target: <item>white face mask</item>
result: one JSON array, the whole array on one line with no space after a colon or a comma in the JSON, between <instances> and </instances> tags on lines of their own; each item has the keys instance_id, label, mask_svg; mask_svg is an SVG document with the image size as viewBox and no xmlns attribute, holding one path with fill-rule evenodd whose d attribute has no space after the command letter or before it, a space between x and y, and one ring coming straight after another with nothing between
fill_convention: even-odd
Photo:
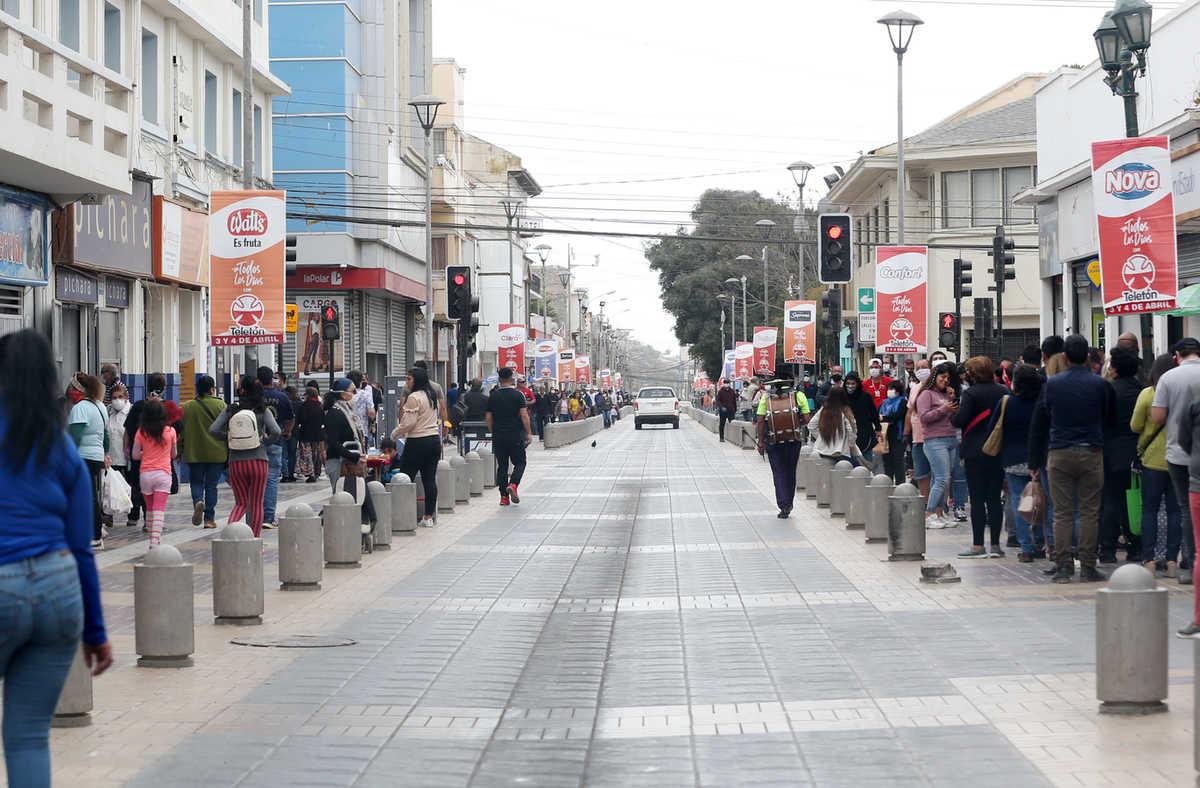
<instances>
[{"instance_id":1,"label":"white face mask","mask_svg":"<svg viewBox=\"0 0 1200 788\"><path fill-rule=\"evenodd\" d=\"M127 401L123 398L113 398L111 401L112 405L118 409L123 408Z\"/></svg>"},{"instance_id":2,"label":"white face mask","mask_svg":"<svg viewBox=\"0 0 1200 788\"><path fill-rule=\"evenodd\" d=\"M929 376L932 370L926 368L916 370L915 376L919 382L925 382Z\"/></svg>"},{"instance_id":3,"label":"white face mask","mask_svg":"<svg viewBox=\"0 0 1200 788\"><path fill-rule=\"evenodd\" d=\"M879 377L881 373L880 368L876 367L872 367L869 372L870 377L875 378Z\"/></svg>"},{"instance_id":4,"label":"white face mask","mask_svg":"<svg viewBox=\"0 0 1200 788\"><path fill-rule=\"evenodd\" d=\"M887 393L887 399L893 399L898 397L899 393L894 390L889 389Z\"/></svg>"}]
</instances>

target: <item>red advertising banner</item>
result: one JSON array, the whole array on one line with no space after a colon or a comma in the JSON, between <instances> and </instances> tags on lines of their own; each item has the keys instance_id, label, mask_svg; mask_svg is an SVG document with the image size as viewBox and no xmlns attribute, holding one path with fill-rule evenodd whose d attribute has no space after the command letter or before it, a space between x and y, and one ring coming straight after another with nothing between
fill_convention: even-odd
<instances>
[{"instance_id":1,"label":"red advertising banner","mask_svg":"<svg viewBox=\"0 0 1200 788\"><path fill-rule=\"evenodd\" d=\"M558 380L563 383L567 383L574 382L575 374L574 370L575 352L574 348L565 348L559 351L558 350L557 375Z\"/></svg>"},{"instance_id":2,"label":"red advertising banner","mask_svg":"<svg viewBox=\"0 0 1200 788\"><path fill-rule=\"evenodd\" d=\"M526 332L524 324L511 324L501 323L498 325L499 333L497 364L498 368L506 367L510 368L518 375L523 375L525 371L525 352Z\"/></svg>"},{"instance_id":3,"label":"red advertising banner","mask_svg":"<svg viewBox=\"0 0 1200 788\"><path fill-rule=\"evenodd\" d=\"M878 246L876 252L877 331L876 353L925 353L927 349L927 311L928 267L927 247L922 246Z\"/></svg>"},{"instance_id":4,"label":"red advertising banner","mask_svg":"<svg viewBox=\"0 0 1200 788\"><path fill-rule=\"evenodd\" d=\"M734 358L734 377L740 379L749 379L753 374L753 342L738 341L735 343Z\"/></svg>"},{"instance_id":5,"label":"red advertising banner","mask_svg":"<svg viewBox=\"0 0 1200 788\"><path fill-rule=\"evenodd\" d=\"M815 364L816 334L816 302L797 300L784 302L784 359L786 363Z\"/></svg>"},{"instance_id":6,"label":"red advertising banner","mask_svg":"<svg viewBox=\"0 0 1200 788\"><path fill-rule=\"evenodd\" d=\"M285 272L284 253L285 225L285 191L213 191L210 196L209 236L211 269L210 302L210 331L212 346L279 344L283 342L285 329Z\"/></svg>"},{"instance_id":7,"label":"red advertising banner","mask_svg":"<svg viewBox=\"0 0 1200 788\"><path fill-rule=\"evenodd\" d=\"M586 355L577 355L574 360L575 374L575 382L578 384L590 384L591 380L590 357Z\"/></svg>"},{"instance_id":8,"label":"red advertising banner","mask_svg":"<svg viewBox=\"0 0 1200 788\"><path fill-rule=\"evenodd\" d=\"M1168 136L1157 136L1092 143L1092 186L1097 217L1102 299L1105 315L1144 313L1175 309L1178 290L1176 232L1171 162Z\"/></svg>"},{"instance_id":9,"label":"red advertising banner","mask_svg":"<svg viewBox=\"0 0 1200 788\"><path fill-rule=\"evenodd\" d=\"M611 369L601 369L599 372L599 382L601 387L605 389L611 388L612 382Z\"/></svg>"},{"instance_id":10,"label":"red advertising banner","mask_svg":"<svg viewBox=\"0 0 1200 788\"><path fill-rule=\"evenodd\" d=\"M775 327L763 326L755 326L753 336L753 366L755 374L760 376L772 374L775 368L776 346L778 331Z\"/></svg>"}]
</instances>

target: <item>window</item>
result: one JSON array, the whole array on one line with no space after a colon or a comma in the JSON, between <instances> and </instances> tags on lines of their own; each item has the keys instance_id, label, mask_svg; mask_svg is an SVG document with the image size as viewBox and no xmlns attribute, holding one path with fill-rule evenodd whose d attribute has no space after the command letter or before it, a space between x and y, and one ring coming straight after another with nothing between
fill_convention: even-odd
<instances>
[{"instance_id":1,"label":"window","mask_svg":"<svg viewBox=\"0 0 1200 788\"><path fill-rule=\"evenodd\" d=\"M263 127L262 108L256 104L253 108L253 145L254 167L254 174L261 177L263 174Z\"/></svg>"},{"instance_id":2,"label":"window","mask_svg":"<svg viewBox=\"0 0 1200 788\"><path fill-rule=\"evenodd\" d=\"M942 194L943 228L955 228L968 227L970 223L970 206L971 202L969 173L964 171L942 173Z\"/></svg>"},{"instance_id":3,"label":"window","mask_svg":"<svg viewBox=\"0 0 1200 788\"><path fill-rule=\"evenodd\" d=\"M80 15L79 0L59 0L59 42L77 52L80 47Z\"/></svg>"},{"instance_id":4,"label":"window","mask_svg":"<svg viewBox=\"0 0 1200 788\"><path fill-rule=\"evenodd\" d=\"M206 151L215 155L218 147L217 136L218 94L217 77L210 72L205 71L204 88L204 110L205 114L204 123L204 142Z\"/></svg>"},{"instance_id":5,"label":"window","mask_svg":"<svg viewBox=\"0 0 1200 788\"><path fill-rule=\"evenodd\" d=\"M242 127L243 115L241 95L235 88L232 92L232 107L231 111L232 127L232 158L235 165L241 167L243 162L243 136Z\"/></svg>"},{"instance_id":6,"label":"window","mask_svg":"<svg viewBox=\"0 0 1200 788\"><path fill-rule=\"evenodd\" d=\"M158 99L159 95L158 82L158 37L149 31L142 29L142 53L141 82L142 114L144 120L151 123L158 123Z\"/></svg>"},{"instance_id":7,"label":"window","mask_svg":"<svg viewBox=\"0 0 1200 788\"><path fill-rule=\"evenodd\" d=\"M121 13L120 9L107 2L104 5L104 62L105 66L120 73L122 60L121 21Z\"/></svg>"},{"instance_id":8,"label":"window","mask_svg":"<svg viewBox=\"0 0 1200 788\"><path fill-rule=\"evenodd\" d=\"M971 219L973 227L986 227L998 225L1003 223L1000 175L999 169L988 169L986 170L972 170L970 174L971 188Z\"/></svg>"},{"instance_id":9,"label":"window","mask_svg":"<svg viewBox=\"0 0 1200 788\"><path fill-rule=\"evenodd\" d=\"M261 25L263 21L263 0L254 0L253 5L253 18L255 22Z\"/></svg>"},{"instance_id":10,"label":"window","mask_svg":"<svg viewBox=\"0 0 1200 788\"><path fill-rule=\"evenodd\" d=\"M883 203L882 226L882 242L886 244L890 243L890 207L889 202L886 198Z\"/></svg>"},{"instance_id":11,"label":"window","mask_svg":"<svg viewBox=\"0 0 1200 788\"><path fill-rule=\"evenodd\" d=\"M444 129L436 129L432 130L432 149L435 156L446 154L446 130Z\"/></svg>"},{"instance_id":12,"label":"window","mask_svg":"<svg viewBox=\"0 0 1200 788\"><path fill-rule=\"evenodd\" d=\"M877 206L873 209L872 218L873 222L872 239L873 243L878 244L880 240L880 214L879 207Z\"/></svg>"},{"instance_id":13,"label":"window","mask_svg":"<svg viewBox=\"0 0 1200 788\"><path fill-rule=\"evenodd\" d=\"M425 14L425 0L409 0L409 25L410 39L409 43L410 59L410 96L418 96L429 92L426 85L426 37Z\"/></svg>"},{"instance_id":14,"label":"window","mask_svg":"<svg viewBox=\"0 0 1200 788\"><path fill-rule=\"evenodd\" d=\"M1013 199L1017 194L1033 185L1033 168L1027 167L1009 167L1003 169L1004 189L1004 224L1028 224L1034 221L1034 206L1019 206L1013 205Z\"/></svg>"},{"instance_id":15,"label":"window","mask_svg":"<svg viewBox=\"0 0 1200 788\"><path fill-rule=\"evenodd\" d=\"M19 17L20 13L20 0L0 0L0 10L15 17Z\"/></svg>"},{"instance_id":16,"label":"window","mask_svg":"<svg viewBox=\"0 0 1200 788\"><path fill-rule=\"evenodd\" d=\"M865 239L863 235L863 220L856 220L854 236L856 243L856 248L855 253L858 265L862 266L865 261L864 249L863 242Z\"/></svg>"}]
</instances>

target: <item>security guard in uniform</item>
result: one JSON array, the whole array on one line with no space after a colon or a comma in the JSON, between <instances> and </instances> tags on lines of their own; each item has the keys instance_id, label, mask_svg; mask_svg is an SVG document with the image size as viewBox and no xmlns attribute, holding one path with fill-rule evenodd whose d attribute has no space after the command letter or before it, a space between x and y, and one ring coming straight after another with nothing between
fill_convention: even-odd
<instances>
[{"instance_id":1,"label":"security guard in uniform","mask_svg":"<svg viewBox=\"0 0 1200 788\"><path fill-rule=\"evenodd\" d=\"M792 510L796 488L797 467L803 440L803 430L811 415L810 403L804 393L793 386L792 378L781 378L767 382L768 393L761 397L757 408L758 452L767 456L771 467L780 519L786 519Z\"/></svg>"}]
</instances>

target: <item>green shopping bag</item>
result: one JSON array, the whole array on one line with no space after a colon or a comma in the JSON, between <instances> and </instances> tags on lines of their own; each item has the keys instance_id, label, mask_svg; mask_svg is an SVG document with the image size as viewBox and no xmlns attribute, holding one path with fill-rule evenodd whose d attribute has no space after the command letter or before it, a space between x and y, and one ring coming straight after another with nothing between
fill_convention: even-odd
<instances>
[{"instance_id":1,"label":"green shopping bag","mask_svg":"<svg viewBox=\"0 0 1200 788\"><path fill-rule=\"evenodd\" d=\"M1140 472L1134 471L1131 475L1131 486L1126 492L1126 502L1129 520L1130 532L1134 535L1140 535L1142 530L1142 489Z\"/></svg>"}]
</instances>

